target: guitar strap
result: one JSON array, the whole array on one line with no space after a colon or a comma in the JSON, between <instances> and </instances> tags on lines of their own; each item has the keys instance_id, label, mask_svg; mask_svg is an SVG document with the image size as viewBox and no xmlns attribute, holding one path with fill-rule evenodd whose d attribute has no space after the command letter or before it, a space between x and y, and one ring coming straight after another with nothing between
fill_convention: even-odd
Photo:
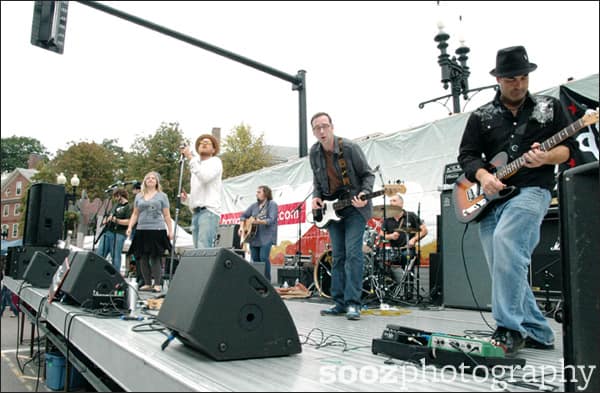
<instances>
[{"instance_id":1,"label":"guitar strap","mask_svg":"<svg viewBox=\"0 0 600 393\"><path fill-rule=\"evenodd\" d=\"M346 160L344 159L343 148L343 140L340 136L338 139L339 150L338 161L341 170L343 186L344 185L349 191L351 184L348 174Z\"/></svg>"}]
</instances>

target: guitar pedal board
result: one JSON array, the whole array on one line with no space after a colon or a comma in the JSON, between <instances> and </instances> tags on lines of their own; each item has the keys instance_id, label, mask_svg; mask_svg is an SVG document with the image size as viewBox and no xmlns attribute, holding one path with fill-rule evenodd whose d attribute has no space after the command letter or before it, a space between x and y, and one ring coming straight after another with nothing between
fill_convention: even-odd
<instances>
[{"instance_id":1,"label":"guitar pedal board","mask_svg":"<svg viewBox=\"0 0 600 393\"><path fill-rule=\"evenodd\" d=\"M464 366L466 371L473 371L478 366L493 367L497 365L511 367L523 367L526 363L525 359L505 357L502 349L494 346L490 343L483 340L440 333L434 333L396 325L388 324L384 330L381 337L372 340L372 354L381 354L398 359L411 362L425 362L425 364L432 364L440 367L451 365L456 367Z\"/></svg>"}]
</instances>

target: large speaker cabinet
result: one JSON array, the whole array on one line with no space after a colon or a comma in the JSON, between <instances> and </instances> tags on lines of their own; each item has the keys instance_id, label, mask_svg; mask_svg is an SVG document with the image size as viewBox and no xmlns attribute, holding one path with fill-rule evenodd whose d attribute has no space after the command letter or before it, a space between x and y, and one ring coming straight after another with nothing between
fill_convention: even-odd
<instances>
[{"instance_id":1,"label":"large speaker cabinet","mask_svg":"<svg viewBox=\"0 0 600 393\"><path fill-rule=\"evenodd\" d=\"M60 238L62 233L64 217L65 199L65 186L46 183L36 183L31 186L28 192L26 216L24 231L23 244L26 246L52 246L56 244Z\"/></svg>"},{"instance_id":2,"label":"large speaker cabinet","mask_svg":"<svg viewBox=\"0 0 600 393\"><path fill-rule=\"evenodd\" d=\"M560 223L561 237L561 254L563 262L564 301L563 346L565 365L570 366L565 368L565 390L570 392L579 391L577 385L580 375L573 375L573 368L600 364L600 355L598 341L598 328L600 324L600 293L598 286L600 279L600 267L599 262L600 248L599 244L600 234L600 206L599 167L597 161L564 171L559 177ZM600 374L596 371L590 377L586 390L592 392L600 391Z\"/></svg>"},{"instance_id":3,"label":"large speaker cabinet","mask_svg":"<svg viewBox=\"0 0 600 393\"><path fill-rule=\"evenodd\" d=\"M216 360L228 360L289 355L302 352L296 328L287 308L278 294L267 280L245 260L229 249L206 249L186 250L166 296L157 318L161 323L171 329L182 342Z\"/></svg>"},{"instance_id":4,"label":"large speaker cabinet","mask_svg":"<svg viewBox=\"0 0 600 393\"><path fill-rule=\"evenodd\" d=\"M477 305L473 299L466 276L464 265L462 260L461 241L465 225L456 220L451 190L446 190L441 193L441 219L442 235L441 248L443 270L443 303L450 307L469 308L485 310L491 310L491 278L481 245L479 234L479 224L475 222L470 223L466 233L464 244L464 253L469 276L477 301ZM558 211L556 207L551 207L542 223L539 242L532 255L529 277L529 283L537 299L541 301L547 297L556 300L560 298L563 290L562 285L559 245L559 230Z\"/></svg>"},{"instance_id":5,"label":"large speaker cabinet","mask_svg":"<svg viewBox=\"0 0 600 393\"><path fill-rule=\"evenodd\" d=\"M456 219L452 197L452 190L446 190L441 192L441 250L443 269L443 305L453 307L486 310L491 310L491 279L487 263L484 256L479 237L479 223L469 223L464 242L464 256L469 276L477 302L473 299L465 271L462 257L461 240L466 226Z\"/></svg>"}]
</instances>

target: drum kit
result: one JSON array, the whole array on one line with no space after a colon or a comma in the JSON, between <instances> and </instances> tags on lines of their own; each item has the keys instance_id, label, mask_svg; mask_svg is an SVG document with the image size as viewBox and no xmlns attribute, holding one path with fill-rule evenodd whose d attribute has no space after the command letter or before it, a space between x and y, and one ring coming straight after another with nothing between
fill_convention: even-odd
<instances>
[{"instance_id":1,"label":"drum kit","mask_svg":"<svg viewBox=\"0 0 600 393\"><path fill-rule=\"evenodd\" d=\"M414 271L418 264L419 252L406 247L392 247L387 240L383 240L378 231L370 226L366 226L363 239L364 266L362 284L362 303L366 303L375 296L382 305L385 301L396 302L406 302L414 299L418 303L420 299L418 295L418 281L416 284ZM320 257L314 271L314 284L320 295L327 298L331 298L331 284L333 260L332 251L328 248ZM374 206L373 217L382 218L386 215L399 215L403 211L395 206ZM411 235L416 233L420 230L413 228L398 228L393 231Z\"/></svg>"}]
</instances>

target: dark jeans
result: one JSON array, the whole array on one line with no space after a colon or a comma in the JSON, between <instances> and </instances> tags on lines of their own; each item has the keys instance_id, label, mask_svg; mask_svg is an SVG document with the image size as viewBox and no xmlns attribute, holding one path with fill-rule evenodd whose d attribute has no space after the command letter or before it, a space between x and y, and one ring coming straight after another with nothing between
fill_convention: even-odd
<instances>
[{"instance_id":1,"label":"dark jeans","mask_svg":"<svg viewBox=\"0 0 600 393\"><path fill-rule=\"evenodd\" d=\"M333 259L331 293L333 299L339 309L347 309L348 306L355 306L360 307L364 261L364 255L362 249L364 228L366 224L366 219L353 207L341 221L333 221L328 225L328 229L332 244L332 253Z\"/></svg>"},{"instance_id":2,"label":"dark jeans","mask_svg":"<svg viewBox=\"0 0 600 393\"><path fill-rule=\"evenodd\" d=\"M0 317L2 316L5 308L8 305L14 314L16 316L17 316L19 312L17 308L14 303L13 303L11 298L12 292L5 286L3 286L1 292L1 298Z\"/></svg>"},{"instance_id":3,"label":"dark jeans","mask_svg":"<svg viewBox=\"0 0 600 393\"><path fill-rule=\"evenodd\" d=\"M265 270L264 274L266 279L271 283L271 267L269 257L272 246L272 243L261 246L251 246L250 249L251 254L251 258L253 262L265 262Z\"/></svg>"}]
</instances>

